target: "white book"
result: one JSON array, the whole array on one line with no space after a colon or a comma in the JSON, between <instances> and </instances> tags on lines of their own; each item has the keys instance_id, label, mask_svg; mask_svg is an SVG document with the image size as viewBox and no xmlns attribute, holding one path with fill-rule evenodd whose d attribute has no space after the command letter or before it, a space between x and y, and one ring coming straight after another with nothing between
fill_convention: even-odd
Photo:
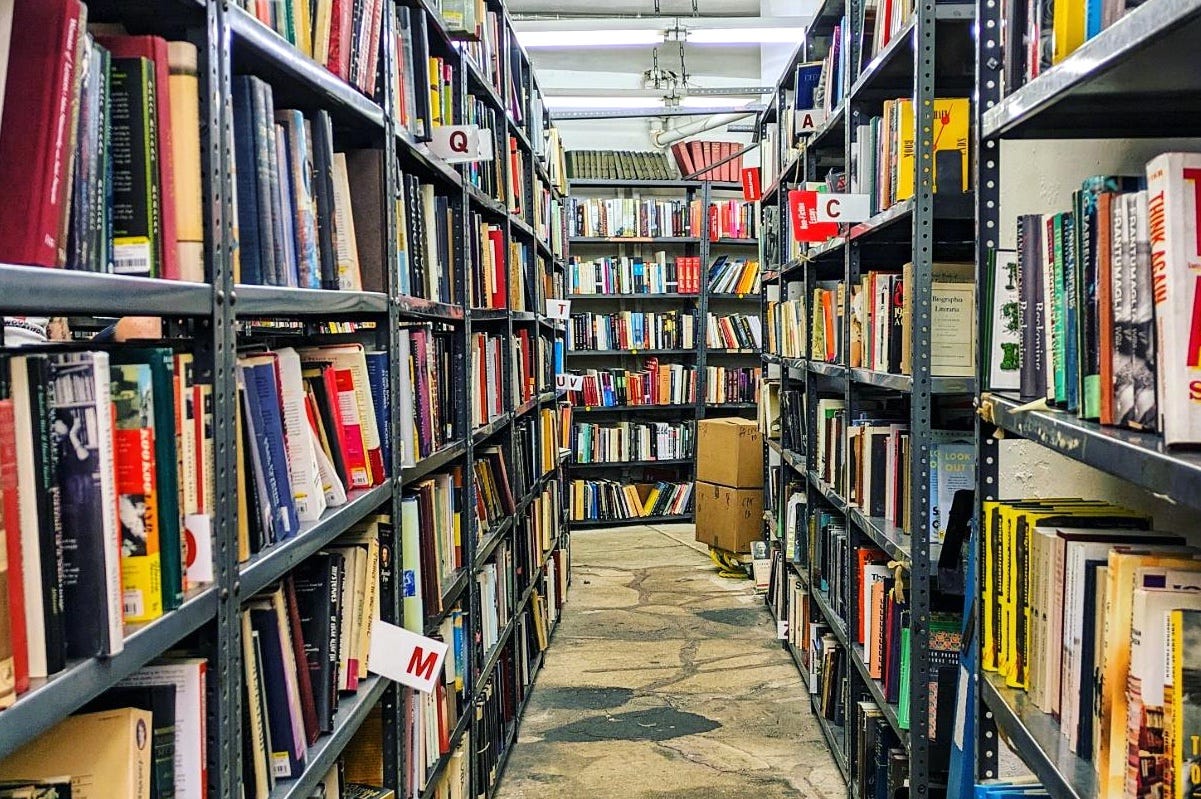
<instances>
[{"instance_id":1,"label":"white book","mask_svg":"<svg viewBox=\"0 0 1201 799\"><path fill-rule=\"evenodd\" d=\"M286 347L276 351L287 457L290 481L298 519L303 522L319 520L327 506L316 444L308 418L300 357L294 349Z\"/></svg>"},{"instance_id":2,"label":"white book","mask_svg":"<svg viewBox=\"0 0 1201 799\"><path fill-rule=\"evenodd\" d=\"M346 153L334 153L333 165L334 237L334 246L339 284L339 289L346 291L362 291L360 263L353 217Z\"/></svg>"},{"instance_id":3,"label":"white book","mask_svg":"<svg viewBox=\"0 0 1201 799\"><path fill-rule=\"evenodd\" d=\"M1196 321L1201 312L1195 286L1201 277L1201 247L1198 242L1197 214L1201 211L1197 198L1197 187L1201 177L1201 153L1164 153L1147 164L1152 274L1155 286L1156 357L1159 426L1167 446L1201 442L1201 403L1196 402L1201 393L1201 329Z\"/></svg>"},{"instance_id":4,"label":"white book","mask_svg":"<svg viewBox=\"0 0 1201 799\"><path fill-rule=\"evenodd\" d=\"M421 575L420 519L417 496L404 496L401 502L401 568L402 616L404 629L423 635L425 617L423 603Z\"/></svg>"},{"instance_id":5,"label":"white book","mask_svg":"<svg viewBox=\"0 0 1201 799\"><path fill-rule=\"evenodd\" d=\"M206 799L203 789L207 769L206 748L206 695L207 661L200 658L172 659L149 664L119 683L124 686L174 685L175 689L174 767L175 795L177 799Z\"/></svg>"}]
</instances>

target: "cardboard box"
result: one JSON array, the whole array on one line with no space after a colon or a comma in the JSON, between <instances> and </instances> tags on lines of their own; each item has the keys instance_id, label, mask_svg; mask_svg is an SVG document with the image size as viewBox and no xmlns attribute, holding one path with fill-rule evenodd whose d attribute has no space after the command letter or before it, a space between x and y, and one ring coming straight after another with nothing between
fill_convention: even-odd
<instances>
[{"instance_id":1,"label":"cardboard box","mask_svg":"<svg viewBox=\"0 0 1201 799\"><path fill-rule=\"evenodd\" d=\"M697 482L695 494L695 537L698 542L720 549L736 553L749 552L751 543L763 538L763 492L761 487L740 489L704 482Z\"/></svg>"},{"instance_id":2,"label":"cardboard box","mask_svg":"<svg viewBox=\"0 0 1201 799\"><path fill-rule=\"evenodd\" d=\"M763 444L761 434L756 421L742 418L717 418L701 420L698 424L697 449L697 480L735 488L761 488L763 484Z\"/></svg>"}]
</instances>

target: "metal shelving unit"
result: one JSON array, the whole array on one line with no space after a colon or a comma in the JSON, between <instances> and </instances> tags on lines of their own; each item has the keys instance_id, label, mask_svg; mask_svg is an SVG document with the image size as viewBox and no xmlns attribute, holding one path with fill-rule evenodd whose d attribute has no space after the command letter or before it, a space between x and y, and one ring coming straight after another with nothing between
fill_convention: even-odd
<instances>
[{"instance_id":1,"label":"metal shelving unit","mask_svg":"<svg viewBox=\"0 0 1201 799\"><path fill-rule=\"evenodd\" d=\"M977 274L982 276L990 251L1001 246L1001 228L1013 219L1001 217L1001 160L1004 141L1035 139L1120 139L1188 136L1199 127L1201 55L1194 44L1201 33L1201 4L1195 0L1151 0L1133 9L1036 78L1002 96L1006 54L999 32L1001 9L986 0L978 4L982 34L977 43L977 82L981 89L974 132L976 184ZM1058 410L1020 410L1024 403L1012 395L985 391L988 375L979 375L977 438L977 501L997 500L1001 438L1020 437L1186 507L1201 510L1201 457L1195 452L1167 450L1158 435L1102 426ZM1007 688L995 673L976 674L976 774L978 781L997 775L998 732L1054 797L1088 799L1098 793L1095 765L1071 753L1057 721L1031 704L1023 691ZM1080 176L1097 171L1096 164L1081 162ZM1113 110L1098 117L1087 112L1098 106ZM984 329L986 310L982 305L977 327Z\"/></svg>"},{"instance_id":2,"label":"metal shelving unit","mask_svg":"<svg viewBox=\"0 0 1201 799\"><path fill-rule=\"evenodd\" d=\"M850 288L869 267L899 270L906 262L914 265L911 375L890 374L812 359L764 355L764 369L784 392L802 392L804 399L803 431L792 431L794 441L815 442L818 428L817 401L825 397L843 400L847 420L858 418L867 401L884 397L904 409L912 447L923 448L930 442L934 399L941 395L967 396L975 392L976 379L934 377L931 370L932 335L916 321L930 314L933 262L970 249L973 195L935 195L930 170L918 169L914 195L863 222L843 227L840 235L790 258L788 188L802 181L824 181L828 171L849 168L859 126L879 115L885 99L910 96L915 110L915 164L933 162L933 98L972 96L972 79L964 70L972 65L974 8L969 2L923 2L883 49L850 76L850 89L816 131L801 138L799 153L783 135L788 96L798 64L823 58L842 16L850 20L850 37L843 40L851 65L859 64L864 0L825 0L817 11L801 47L781 79L771 106L780 110L761 117L762 130L777 125L777 151L763 154L780 165L777 178L763 195L764 216L779 221L771 249L763 252L764 269L778 277L765 283L763 302L801 300L809 307L818 281L837 280L846 285L838 335L840 353L850 350ZM816 448L805 445L803 454L769 441L765 456L780 472L775 507L769 509L768 535L773 545L782 546L785 536L773 520L786 520L787 485L801 486L809 518L819 510L844 517L849 548L876 547L905 568L911 625L909 707L927 707L932 666L928 652L931 587L938 547L927 540L930 470L928 458L912 457L908 476L914 500L904 528L866 515L820 478ZM847 618L842 618L820 590L808 591L812 618L825 620L844 650L848 679L843 687L848 723L856 701L869 700L878 706L909 754L909 790L914 799L928 797L932 786L944 783L947 763L932 762L925 713L912 714L913 732L901 729L895 706L886 703L881 683L871 678L861 645L847 632L856 630L859 587L847 578ZM845 776L859 772L854 735L832 734L826 719L819 719ZM784 558L813 588L812 564L792 559L798 553L784 552ZM859 788L848 781L848 796L857 797ZM807 536L808 519L795 535ZM786 608L774 609L781 618Z\"/></svg>"},{"instance_id":3,"label":"metal shelving unit","mask_svg":"<svg viewBox=\"0 0 1201 799\"><path fill-rule=\"evenodd\" d=\"M126 628L123 652L111 657L70 662L65 670L35 684L0 715L0 758L12 753L101 693L170 650L182 647L203 654L209 663L206 750L210 799L236 799L242 794L241 612L245 602L371 515L383 512L398 521L388 544L399 564L403 496L419 481L441 470L462 469L462 508L474 508L472 464L481 444L501 446L513 464L517 426L560 404L549 374L542 374L532 399L517 405L506 381L504 415L481 431L472 431L465 403L455 421L459 435L440 450L405 467L400 446L394 446L388 481L371 489L351 492L348 502L301 526L297 534L238 563L237 512L236 360L239 343L276 340L262 325L238 327L249 320L355 320L375 323L352 333L321 332L321 340L359 341L389 353L390 385L400 382L399 330L405 324L433 323L448 331L457 349L447 385L474 385L465 353L474 323L505 336L506 366L516 328L531 330L539 348L548 355L565 331L542 317L543 277L560 269L564 256L535 235L535 176L560 203L563 195L550 179L543 146L551 120L544 115L542 130L509 122L504 133L518 138L527 153L522 217L482 193L392 119L392 81L382 79L380 102L367 97L301 53L247 12L222 0L182 0L176 3L89 1L90 21L128 23L129 29L188 39L198 46L206 242L205 284L0 264L0 307L6 314L157 315L179 323L170 343L193 353L212 381L216 504L211 518L215 583L190 591L180 607L149 623ZM531 243L529 308L479 311L400 294L398 276L386 270L382 291L344 292L234 284L235 238L233 152L225 145L232 126L231 80L234 74L252 74L272 84L277 107L330 112L337 147L380 150L389 181L403 171L435 185L458 219L449 276L461 299L465 294L468 226L460 222L471 207L501 219L507 235ZM271 799L306 798L375 709L383 713L382 770L386 787L401 788L406 732L401 691L386 679L372 676L339 702L334 731L309 747L307 767L299 778L278 781ZM563 481L558 464L516 497L518 513L480 540L473 512L463 514L465 567L443 590L443 607L464 609L470 642L482 603L474 576L498 545L524 531L523 516L550 483ZM534 591L544 592L552 551L570 546L565 508L559 509L556 544L533 573L523 574L508 630L488 656L489 667L466 674L466 706L451 739L458 742L473 725L482 734L475 707L506 648L526 643L516 635L517 621L530 611ZM418 1L407 5L427 23L430 47L455 68L454 100L458 116L465 112L465 83L505 120L507 101L468 60L431 6ZM519 70L506 85L518 85L527 102L541 96L527 57L506 26L500 45L505 71ZM380 74L388 75L395 60L396 4L384 3ZM383 213L382 252L362 254L394 265L398 238L396 214ZM386 621L401 622L401 598L395 582L382 593L381 614ZM505 689L530 691L540 656L524 686L512 670L504 671ZM389 429L399 432L402 408L393 403ZM444 613L420 621L434 632ZM431 791L446 758L432 772L425 791ZM289 344L307 339L291 333L277 337ZM489 0L490 7L504 12L499 0Z\"/></svg>"},{"instance_id":4,"label":"metal shelving unit","mask_svg":"<svg viewBox=\"0 0 1201 799\"><path fill-rule=\"evenodd\" d=\"M743 302L758 302L758 294L713 293L708 290L707 270L715 250L758 245L758 239L710 239L709 214L702 214L702 228L696 236L647 238L613 237L570 237L570 243L591 253L599 247L654 244L683 247L685 255L699 255L702 271L700 293L622 294L570 294L574 311L581 307L598 307L604 312L616 306L623 309L638 303L653 302L658 310L663 303L678 304L695 311L697 322L695 332L697 344L694 348L610 350L567 349L565 353L568 368L574 360L592 366L591 359L613 358L613 365L627 363L631 358L649 356L693 359L697 372L697 402L678 405L582 406L574 408L575 414L626 413L652 411L678 413L679 420L703 419L707 414L732 412L742 414L757 407L754 403L709 404L704 401L706 373L709 356L721 356L724 364L739 356L756 357L759 350L731 350L707 347L705 324L713 299L730 306ZM594 194L599 190L643 189L684 189L686 201L699 200L705 208L714 199L713 190L741 190L741 185L698 181L571 180L571 191L585 189ZM610 464L568 462L570 471L626 468L636 471L646 468L669 467L688 471L679 475L679 480L692 481L696 475L694 457L683 460L656 461L652 460ZM656 523L645 519L574 522L573 527L607 527L644 522ZM690 513L674 517L650 517L663 521L692 521L694 516Z\"/></svg>"}]
</instances>

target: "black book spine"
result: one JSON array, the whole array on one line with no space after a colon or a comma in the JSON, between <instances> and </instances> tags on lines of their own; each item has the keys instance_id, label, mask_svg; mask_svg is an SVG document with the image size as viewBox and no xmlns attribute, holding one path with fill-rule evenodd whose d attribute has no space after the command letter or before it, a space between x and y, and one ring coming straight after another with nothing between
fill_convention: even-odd
<instances>
[{"instance_id":1,"label":"black book spine","mask_svg":"<svg viewBox=\"0 0 1201 799\"><path fill-rule=\"evenodd\" d=\"M113 165L113 219L114 271L121 274L159 278L158 228L160 224L157 179L157 151L154 74L153 64L145 58L119 58L111 60L111 154Z\"/></svg>"},{"instance_id":2,"label":"black book spine","mask_svg":"<svg viewBox=\"0 0 1201 799\"><path fill-rule=\"evenodd\" d=\"M322 288L335 291L339 286L335 243L335 207L334 198L332 121L327 111L321 110L316 112L312 119L314 161L313 166L313 179L317 208L317 226Z\"/></svg>"},{"instance_id":3,"label":"black book spine","mask_svg":"<svg viewBox=\"0 0 1201 799\"><path fill-rule=\"evenodd\" d=\"M332 697L327 687L331 684L330 672L336 665L337 654L331 647L332 629L331 618L334 601L332 594L336 584L336 572L332 564L332 554L320 551L294 571L294 587L304 641L306 662L313 691L318 728L322 732L331 732L333 714Z\"/></svg>"},{"instance_id":4,"label":"black book spine","mask_svg":"<svg viewBox=\"0 0 1201 799\"><path fill-rule=\"evenodd\" d=\"M37 438L32 444L39 488L38 495L39 537L45 619L47 670L50 675L65 668L66 642L63 597L64 569L61 497L57 479L56 455L53 440L54 386L50 379L48 359L43 356L27 358L31 406Z\"/></svg>"}]
</instances>

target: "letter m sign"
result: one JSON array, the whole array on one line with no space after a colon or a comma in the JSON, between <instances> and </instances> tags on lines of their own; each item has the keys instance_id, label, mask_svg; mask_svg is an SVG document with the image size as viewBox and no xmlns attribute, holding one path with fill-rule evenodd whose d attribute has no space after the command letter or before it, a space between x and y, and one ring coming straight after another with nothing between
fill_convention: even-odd
<instances>
[{"instance_id":1,"label":"letter m sign","mask_svg":"<svg viewBox=\"0 0 1201 799\"><path fill-rule=\"evenodd\" d=\"M372 627L368 666L369 671L396 682L424 692L431 692L442 675L442 666L449 646L444 642L428 638L392 624L376 620Z\"/></svg>"}]
</instances>

